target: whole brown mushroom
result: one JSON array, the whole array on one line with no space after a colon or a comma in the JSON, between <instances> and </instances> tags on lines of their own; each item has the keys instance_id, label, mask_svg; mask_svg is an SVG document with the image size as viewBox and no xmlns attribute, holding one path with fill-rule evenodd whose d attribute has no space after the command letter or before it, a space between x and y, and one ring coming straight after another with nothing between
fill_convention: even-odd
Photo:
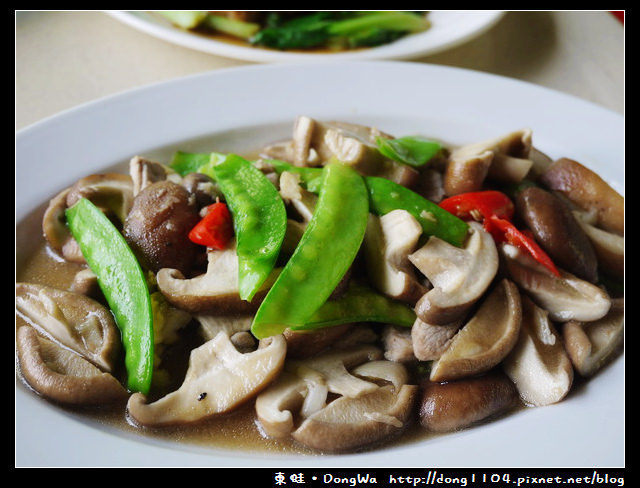
<instances>
[{"instance_id":1,"label":"whole brown mushroom","mask_svg":"<svg viewBox=\"0 0 640 488\"><path fill-rule=\"evenodd\" d=\"M168 180L162 180L148 185L136 195L131 210L125 220L123 231L128 243L146 268L156 272L163 268L178 269L183 275L189 275L201 248L189 240L188 233L199 220L198 210L192 202L189 192L182 186Z\"/></svg>"},{"instance_id":2,"label":"whole brown mushroom","mask_svg":"<svg viewBox=\"0 0 640 488\"><path fill-rule=\"evenodd\" d=\"M518 404L518 394L515 386L504 373L499 370L495 370L480 376L442 383L426 380L420 385L422 394L419 406L419 416L420 424L429 431L442 433L461 430L491 417L495 417L511 410Z\"/></svg>"}]
</instances>

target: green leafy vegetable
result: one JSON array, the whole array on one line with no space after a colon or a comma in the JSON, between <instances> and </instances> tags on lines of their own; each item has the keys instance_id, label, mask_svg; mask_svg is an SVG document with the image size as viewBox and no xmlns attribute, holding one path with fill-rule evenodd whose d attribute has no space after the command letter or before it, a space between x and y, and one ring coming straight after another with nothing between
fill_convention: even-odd
<instances>
[{"instance_id":1,"label":"green leafy vegetable","mask_svg":"<svg viewBox=\"0 0 640 488\"><path fill-rule=\"evenodd\" d=\"M426 16L426 12L396 11L315 11L307 13L284 14L279 12L267 12L262 21L246 21L207 11L158 11L158 13L180 28L190 30L194 29L222 33L247 41L252 45L261 46L282 50L316 48L341 49L378 46L392 42L406 35L427 30L431 25Z\"/></svg>"},{"instance_id":2,"label":"green leafy vegetable","mask_svg":"<svg viewBox=\"0 0 640 488\"><path fill-rule=\"evenodd\" d=\"M281 23L278 25L273 25L262 30L250 39L251 44L270 47L281 50L292 49L299 49L315 47L322 45L329 39L330 35L328 31L328 27L331 21L331 12L317 12L317 13L295 18Z\"/></svg>"},{"instance_id":3,"label":"green leafy vegetable","mask_svg":"<svg viewBox=\"0 0 640 488\"><path fill-rule=\"evenodd\" d=\"M426 30L430 25L423 13L394 11L356 12L336 12L320 11L307 15L279 22L272 22L249 40L252 44L264 46L282 50L291 49L300 49L316 47L335 47L340 48L349 47L374 46L390 42L405 35Z\"/></svg>"},{"instance_id":4,"label":"green leafy vegetable","mask_svg":"<svg viewBox=\"0 0 640 488\"><path fill-rule=\"evenodd\" d=\"M429 23L423 13L418 13L398 11L381 11L379 12L355 12L353 18L349 18L332 23L328 29L330 36L345 38L348 47L370 47L385 44L396 40L410 33L420 32L428 29Z\"/></svg>"}]
</instances>

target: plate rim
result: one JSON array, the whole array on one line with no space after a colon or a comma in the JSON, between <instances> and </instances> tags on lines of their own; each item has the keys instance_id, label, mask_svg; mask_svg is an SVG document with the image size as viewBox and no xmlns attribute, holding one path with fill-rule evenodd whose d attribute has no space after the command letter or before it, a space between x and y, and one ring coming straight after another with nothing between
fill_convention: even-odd
<instances>
[{"instance_id":1,"label":"plate rim","mask_svg":"<svg viewBox=\"0 0 640 488\"><path fill-rule=\"evenodd\" d=\"M360 51L345 52L324 54L322 53L308 54L257 48L229 43L195 35L170 25L165 25L159 20L147 19L148 11L129 11L107 10L107 14L126 25L152 36L180 46L198 51L244 61L261 63L314 62L332 59L343 60L405 59L436 54L467 42L489 30L500 21L506 12L498 10L486 10L472 11L476 15L481 15L480 21L473 23L472 27L458 35L450 35L438 44L422 46L416 41L427 39L428 32L415 34L411 42L389 44ZM458 14L466 11L450 11L442 10L437 12L454 12Z\"/></svg>"}]
</instances>

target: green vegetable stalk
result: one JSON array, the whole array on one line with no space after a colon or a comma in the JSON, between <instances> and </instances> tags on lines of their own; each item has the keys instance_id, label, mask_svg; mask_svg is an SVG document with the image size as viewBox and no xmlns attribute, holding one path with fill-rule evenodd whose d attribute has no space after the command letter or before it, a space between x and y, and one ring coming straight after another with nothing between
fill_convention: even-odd
<instances>
[{"instance_id":1,"label":"green vegetable stalk","mask_svg":"<svg viewBox=\"0 0 640 488\"><path fill-rule=\"evenodd\" d=\"M192 29L198 26L207 16L208 11L158 11L158 13L166 18L175 25L185 29Z\"/></svg>"},{"instance_id":2,"label":"green vegetable stalk","mask_svg":"<svg viewBox=\"0 0 640 488\"><path fill-rule=\"evenodd\" d=\"M361 176L350 167L334 161L323 168L323 182L314 213L297 247L264 299L253 320L251 331L258 339L282 333L286 328L303 327L327 300L351 265L360 248L366 230L368 213L368 200L366 187Z\"/></svg>"},{"instance_id":3,"label":"green vegetable stalk","mask_svg":"<svg viewBox=\"0 0 640 488\"><path fill-rule=\"evenodd\" d=\"M235 37L247 40L259 32L261 25L256 23L244 21L213 14L208 14L203 20L202 24L207 27L212 29L215 31Z\"/></svg>"},{"instance_id":4,"label":"green vegetable stalk","mask_svg":"<svg viewBox=\"0 0 640 488\"><path fill-rule=\"evenodd\" d=\"M284 203L275 186L267 179L265 175L248 161L238 155L229 154L223 161L213 166L213 173L233 217L233 224L236 237L239 266L239 289L241 298L250 301L267 279L273 270L286 232L287 224L287 217Z\"/></svg>"},{"instance_id":5,"label":"green vegetable stalk","mask_svg":"<svg viewBox=\"0 0 640 488\"><path fill-rule=\"evenodd\" d=\"M144 273L134 254L120 232L106 216L90 200L82 198L65 212L70 231L77 242L90 268L97 277L98 283L115 317L116 322L121 332L123 345L125 352L125 364L127 375L127 385L130 390L147 394L150 388L153 372L154 359L153 314L149 290Z\"/></svg>"}]
</instances>

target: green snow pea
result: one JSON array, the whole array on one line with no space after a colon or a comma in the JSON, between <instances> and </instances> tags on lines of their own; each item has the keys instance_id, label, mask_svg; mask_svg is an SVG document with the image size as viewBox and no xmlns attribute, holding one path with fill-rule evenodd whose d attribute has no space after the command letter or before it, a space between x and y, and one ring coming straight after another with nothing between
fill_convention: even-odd
<instances>
[{"instance_id":1,"label":"green snow pea","mask_svg":"<svg viewBox=\"0 0 640 488\"><path fill-rule=\"evenodd\" d=\"M130 390L147 394L150 388L153 372L154 342L153 331L153 315L150 294L144 273L138 261L123 236L103 212L87 199L82 198L65 212L69 228L90 268L97 277L98 283L115 317L116 322L121 332L125 356L125 365L127 373L127 385Z\"/></svg>"},{"instance_id":2,"label":"green snow pea","mask_svg":"<svg viewBox=\"0 0 640 488\"><path fill-rule=\"evenodd\" d=\"M438 237L456 246L461 246L467 234L469 227L467 223L407 187L388 179L375 176L363 176L369 195L369 204L371 212L382 215L398 209L406 210L418 220L425 234ZM300 174L302 183L306 186L309 191L317 192L319 176L322 172L322 168L311 168L299 167L283 161L270 161L277 172L289 171Z\"/></svg>"},{"instance_id":3,"label":"green snow pea","mask_svg":"<svg viewBox=\"0 0 640 488\"><path fill-rule=\"evenodd\" d=\"M415 321L416 315L412 308L398 301L392 299L365 286L358 285L350 288L340 298L333 300L327 300L312 316L305 325L292 327L292 330L310 330L348 323L359 322L377 322L396 325L404 327L411 327Z\"/></svg>"},{"instance_id":4,"label":"green snow pea","mask_svg":"<svg viewBox=\"0 0 640 488\"><path fill-rule=\"evenodd\" d=\"M322 180L322 167L308 167L291 165L291 163L279 160L266 160L266 162L272 165L274 169L279 175L285 171L297 174L300 178L300 181L307 190L314 193L318 193Z\"/></svg>"},{"instance_id":5,"label":"green snow pea","mask_svg":"<svg viewBox=\"0 0 640 488\"><path fill-rule=\"evenodd\" d=\"M436 141L419 136L409 136L392 139L389 139L378 136L376 142L379 152L388 158L401 163L415 167L420 167L424 165L441 152L443 148L442 144Z\"/></svg>"},{"instance_id":6,"label":"green snow pea","mask_svg":"<svg viewBox=\"0 0 640 488\"><path fill-rule=\"evenodd\" d=\"M383 215L395 209L403 209L410 213L421 225L424 233L431 236L436 236L458 247L462 246L468 231L468 224L424 197L406 187L387 179L378 177L366 177L365 180L369 195L371 211L376 214Z\"/></svg>"},{"instance_id":7,"label":"green snow pea","mask_svg":"<svg viewBox=\"0 0 640 488\"><path fill-rule=\"evenodd\" d=\"M386 178L370 176L363 176L369 195L370 211L378 215L383 215L393 210L402 209L412 214L419 222L425 234L438 237L456 246L461 246L467 234L468 224L410 189ZM287 162L270 160L270 162L278 173L285 171L290 171L301 175L301 181L309 191L317 192L318 182L322 169L315 167L297 167Z\"/></svg>"},{"instance_id":8,"label":"green snow pea","mask_svg":"<svg viewBox=\"0 0 640 488\"><path fill-rule=\"evenodd\" d=\"M368 199L366 187L361 176L350 167L333 161L323 168L323 181L314 213L293 253L261 304L253 320L251 331L258 339L282 333L286 328L303 327L318 309L325 303L352 263L360 248L367 225Z\"/></svg>"},{"instance_id":9,"label":"green snow pea","mask_svg":"<svg viewBox=\"0 0 640 488\"><path fill-rule=\"evenodd\" d=\"M176 151L173 156L169 166L172 169L182 176L186 176L187 174L196 172L206 174L213 178L213 167L221 162L226 158L225 154L213 152L209 153L198 153L182 151Z\"/></svg>"},{"instance_id":10,"label":"green snow pea","mask_svg":"<svg viewBox=\"0 0 640 488\"><path fill-rule=\"evenodd\" d=\"M273 271L287 229L287 217L284 203L275 186L267 179L265 175L248 161L237 155L229 154L220 162L212 167L214 176L224 196L233 218L234 230L236 237L239 266L238 272L240 297L244 300L250 301Z\"/></svg>"}]
</instances>

